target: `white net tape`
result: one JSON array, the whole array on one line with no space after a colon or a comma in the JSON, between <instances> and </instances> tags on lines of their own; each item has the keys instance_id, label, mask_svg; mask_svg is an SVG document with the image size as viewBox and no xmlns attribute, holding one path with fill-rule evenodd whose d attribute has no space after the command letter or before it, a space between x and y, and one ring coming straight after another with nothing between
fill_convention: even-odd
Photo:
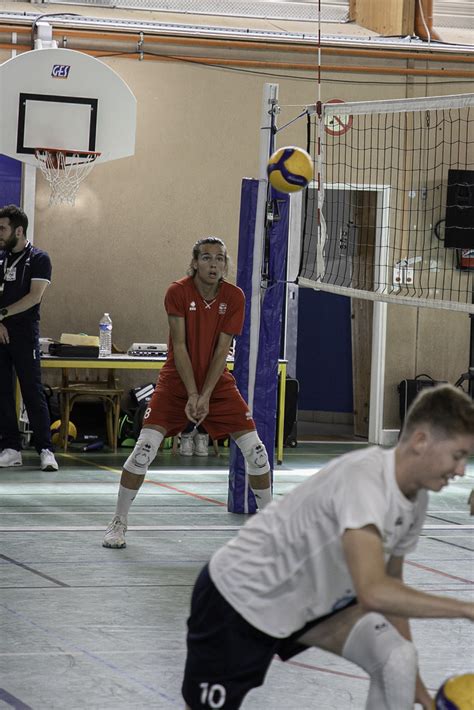
<instances>
[{"instance_id":1,"label":"white net tape","mask_svg":"<svg viewBox=\"0 0 474 710\"><path fill-rule=\"evenodd\" d=\"M35 154L40 168L51 189L49 204L51 206L65 203L74 206L79 186L91 171L94 166L94 162L101 153L85 152L59 151L44 148L37 148Z\"/></svg>"}]
</instances>

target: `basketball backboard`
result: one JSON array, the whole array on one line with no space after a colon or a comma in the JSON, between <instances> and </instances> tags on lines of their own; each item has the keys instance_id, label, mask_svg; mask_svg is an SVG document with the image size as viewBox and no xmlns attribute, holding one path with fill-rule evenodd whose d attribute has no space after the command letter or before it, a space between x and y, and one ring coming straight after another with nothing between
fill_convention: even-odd
<instances>
[{"instance_id":1,"label":"basketball backboard","mask_svg":"<svg viewBox=\"0 0 474 710\"><path fill-rule=\"evenodd\" d=\"M135 150L136 100L126 83L103 62L81 52L65 49L37 49L21 54L0 64L0 153L36 166L35 147L48 147L72 150L100 152L97 163L133 155Z\"/></svg>"}]
</instances>

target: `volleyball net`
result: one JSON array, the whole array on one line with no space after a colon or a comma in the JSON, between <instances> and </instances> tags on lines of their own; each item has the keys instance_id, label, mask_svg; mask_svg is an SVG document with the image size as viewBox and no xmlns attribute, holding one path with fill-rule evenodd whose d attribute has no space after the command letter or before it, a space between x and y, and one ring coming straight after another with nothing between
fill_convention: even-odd
<instances>
[{"instance_id":1,"label":"volleyball net","mask_svg":"<svg viewBox=\"0 0 474 710\"><path fill-rule=\"evenodd\" d=\"M300 285L358 298L473 312L474 262L474 93L454 96L367 102L317 104L308 116L308 147L316 165L316 178L304 195L302 251L298 281Z\"/></svg>"}]
</instances>

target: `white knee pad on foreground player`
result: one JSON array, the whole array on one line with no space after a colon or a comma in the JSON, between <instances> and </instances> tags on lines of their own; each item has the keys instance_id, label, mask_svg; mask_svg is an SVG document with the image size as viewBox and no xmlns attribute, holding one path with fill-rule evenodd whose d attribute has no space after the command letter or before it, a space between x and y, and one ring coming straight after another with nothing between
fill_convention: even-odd
<instances>
[{"instance_id":1,"label":"white knee pad on foreground player","mask_svg":"<svg viewBox=\"0 0 474 710\"><path fill-rule=\"evenodd\" d=\"M362 617L354 626L345 643L342 654L346 658L364 669L370 676L370 686L365 710L413 710L417 672L417 653L413 643L405 639L385 617L378 613L372 612Z\"/></svg>"},{"instance_id":2,"label":"white knee pad on foreground player","mask_svg":"<svg viewBox=\"0 0 474 710\"><path fill-rule=\"evenodd\" d=\"M270 472L268 456L264 445L258 436L257 432L254 430L247 433L234 440L241 451L247 465L248 473L253 476L263 475Z\"/></svg>"},{"instance_id":3,"label":"white knee pad on foreground player","mask_svg":"<svg viewBox=\"0 0 474 710\"><path fill-rule=\"evenodd\" d=\"M164 437L162 433L154 429L144 427L141 431L138 439L132 452L124 464L124 469L130 473L138 475L146 475L148 469L155 458L160 445Z\"/></svg>"}]
</instances>

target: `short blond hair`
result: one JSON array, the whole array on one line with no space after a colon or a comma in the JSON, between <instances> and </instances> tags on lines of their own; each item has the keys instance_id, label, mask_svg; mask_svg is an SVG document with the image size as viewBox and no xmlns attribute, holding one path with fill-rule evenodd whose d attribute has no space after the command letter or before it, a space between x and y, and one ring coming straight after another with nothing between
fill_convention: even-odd
<instances>
[{"instance_id":1,"label":"short blond hair","mask_svg":"<svg viewBox=\"0 0 474 710\"><path fill-rule=\"evenodd\" d=\"M406 439L419 427L425 425L437 431L444 438L449 438L461 435L474 435L474 402L464 391L449 384L444 384L424 389L416 398L408 411L401 434L401 439Z\"/></svg>"}]
</instances>

